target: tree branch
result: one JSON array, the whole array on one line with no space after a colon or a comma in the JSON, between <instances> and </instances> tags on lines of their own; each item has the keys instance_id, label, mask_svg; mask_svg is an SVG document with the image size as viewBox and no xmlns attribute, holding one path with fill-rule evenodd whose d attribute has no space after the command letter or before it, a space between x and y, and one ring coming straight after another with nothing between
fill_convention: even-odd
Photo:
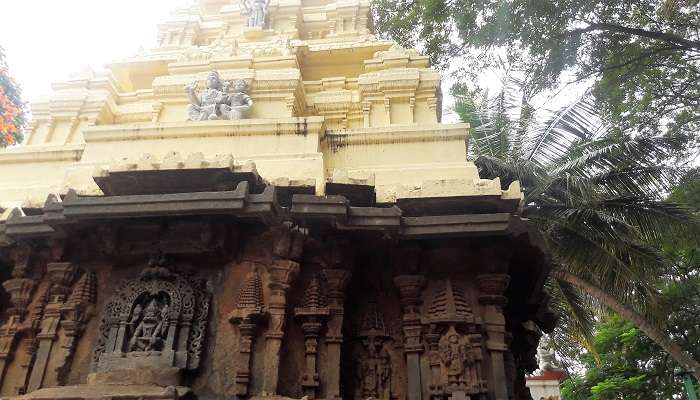
<instances>
[{"instance_id":1,"label":"tree branch","mask_svg":"<svg viewBox=\"0 0 700 400\"><path fill-rule=\"evenodd\" d=\"M587 22L590 26L569 31L569 35L576 35L596 31L608 31L627 34L671 43L681 46L682 48L689 49L700 50L700 41L692 40L687 39L672 33L656 31L651 31L639 28L634 28L608 23Z\"/></svg>"}]
</instances>

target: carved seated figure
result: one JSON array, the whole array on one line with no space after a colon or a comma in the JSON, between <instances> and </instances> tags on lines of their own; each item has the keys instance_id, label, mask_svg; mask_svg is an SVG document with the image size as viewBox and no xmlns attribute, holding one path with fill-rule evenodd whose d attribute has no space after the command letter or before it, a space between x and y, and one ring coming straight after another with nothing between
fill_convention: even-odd
<instances>
[{"instance_id":1,"label":"carved seated figure","mask_svg":"<svg viewBox=\"0 0 700 400\"><path fill-rule=\"evenodd\" d=\"M188 108L189 120L195 121L214 120L224 119L225 120L237 120L242 118L244 113L252 107L253 103L252 99L247 93L248 86L244 80L239 80L224 83L220 78L218 72L212 71L208 76L206 82L207 87L198 98L196 93L197 89L197 83L193 82L185 86L191 104ZM233 94L228 94L230 86L233 86Z\"/></svg>"},{"instance_id":2,"label":"carved seated figure","mask_svg":"<svg viewBox=\"0 0 700 400\"><path fill-rule=\"evenodd\" d=\"M132 323L138 322L129 343L129 351L154 351L162 349L163 339L167 331L167 324L169 308L167 304L160 306L154 297L148 304L146 308L142 311L139 305L135 307L132 319Z\"/></svg>"}]
</instances>

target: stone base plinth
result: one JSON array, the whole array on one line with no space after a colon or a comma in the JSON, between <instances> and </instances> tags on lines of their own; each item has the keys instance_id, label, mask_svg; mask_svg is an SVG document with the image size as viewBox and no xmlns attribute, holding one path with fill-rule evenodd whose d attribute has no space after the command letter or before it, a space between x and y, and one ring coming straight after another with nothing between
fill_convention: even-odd
<instances>
[{"instance_id":1,"label":"stone base plinth","mask_svg":"<svg viewBox=\"0 0 700 400\"><path fill-rule=\"evenodd\" d=\"M88 385L117 384L142 385L152 385L164 387L169 386L177 386L180 382L180 368L139 368L137 369L127 369L113 370L88 374L87 381Z\"/></svg>"},{"instance_id":2,"label":"stone base plinth","mask_svg":"<svg viewBox=\"0 0 700 400\"><path fill-rule=\"evenodd\" d=\"M154 385L97 384L97 385L88 384L88 385L67 386L41 389L22 396L7 398L5 399L22 400L50 400L111 400L115 399L124 400L175 400L194 399L196 398L188 387L169 386L165 387Z\"/></svg>"}]
</instances>

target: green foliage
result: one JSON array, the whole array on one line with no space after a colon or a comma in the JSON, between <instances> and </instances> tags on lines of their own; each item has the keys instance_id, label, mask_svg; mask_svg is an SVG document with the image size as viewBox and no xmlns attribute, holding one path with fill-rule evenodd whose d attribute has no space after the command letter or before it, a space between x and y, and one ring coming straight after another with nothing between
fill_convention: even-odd
<instances>
[{"instance_id":1,"label":"green foliage","mask_svg":"<svg viewBox=\"0 0 700 400\"><path fill-rule=\"evenodd\" d=\"M669 356L630 323L613 314L597 327L593 340L595 353L581 350L572 356L583 365L585 372L573 375L562 384L562 398L566 400L601 399L633 399L645 400L668 399L687 399L681 379L674 376L674 371L678 366ZM668 278L659 285L660 295L660 306L665 312L666 317L663 325L665 332L696 360L700 357L700 256L697 236L675 241L676 233L671 232L663 243L664 252L674 259L673 268L667 272ZM700 177L696 171L689 171L668 199L686 203L690 209L696 211L700 210Z\"/></svg>"},{"instance_id":2,"label":"green foliage","mask_svg":"<svg viewBox=\"0 0 700 400\"><path fill-rule=\"evenodd\" d=\"M0 148L21 142L23 137L23 131L26 121L26 117L24 108L24 104L21 100L21 92L19 87L9 75L2 47L0 47Z\"/></svg>"},{"instance_id":3,"label":"green foliage","mask_svg":"<svg viewBox=\"0 0 700 400\"><path fill-rule=\"evenodd\" d=\"M374 19L378 32L407 46L416 47L431 57L432 62L445 67L456 56L465 55L466 72L473 75L485 68L493 68L495 58L505 57L509 65L523 72L529 93L535 93L561 85L563 76L594 80L594 98L604 117L621 129L655 133L661 130L672 135L680 133L688 135L700 129L700 40L700 0L646 0L630 1L608 0L583 1L559 0L373 0Z\"/></svg>"},{"instance_id":4,"label":"green foliage","mask_svg":"<svg viewBox=\"0 0 700 400\"><path fill-rule=\"evenodd\" d=\"M520 181L525 197L524 215L538 227L554 259L562 269L600 288L640 314L655 321L660 319L660 310L656 295L660 278L672 265L654 246L669 229L686 229L691 216L687 209L677 204L663 201L660 194L668 192L677 179L677 169L666 166L663 162L673 157L685 140L676 136L629 136L602 123L590 98L585 97L571 105L550 113L534 112L522 90L522 82L510 79L496 96L481 95L461 87L454 91L457 101L456 110L462 120L471 122L470 155L483 178L500 177L504 189L513 181ZM550 280L548 288L554 299L553 306L562 317L554 341L562 352L574 351L579 343L590 344L594 316L606 306L588 294L560 280Z\"/></svg>"}]
</instances>

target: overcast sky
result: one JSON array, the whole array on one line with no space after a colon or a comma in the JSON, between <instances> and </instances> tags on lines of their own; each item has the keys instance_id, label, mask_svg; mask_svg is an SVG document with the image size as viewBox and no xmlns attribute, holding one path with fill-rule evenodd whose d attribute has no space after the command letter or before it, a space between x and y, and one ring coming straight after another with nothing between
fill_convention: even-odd
<instances>
[{"instance_id":1,"label":"overcast sky","mask_svg":"<svg viewBox=\"0 0 700 400\"><path fill-rule=\"evenodd\" d=\"M173 10L193 2L190 0L0 0L2 20L0 24L0 46L4 47L11 74L22 86L24 99L28 101L50 92L50 83L66 79L69 74L83 70L88 66L99 70L108 62L135 54L141 45L146 48L155 46L157 24Z\"/></svg>"}]
</instances>

